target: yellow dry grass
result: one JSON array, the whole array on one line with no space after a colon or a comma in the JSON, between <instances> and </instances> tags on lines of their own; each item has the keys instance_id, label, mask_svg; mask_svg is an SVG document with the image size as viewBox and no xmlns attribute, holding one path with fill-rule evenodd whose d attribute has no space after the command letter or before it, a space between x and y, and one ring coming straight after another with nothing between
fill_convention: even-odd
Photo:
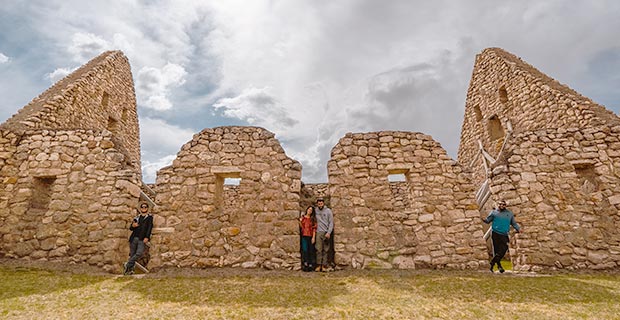
<instances>
[{"instance_id":1,"label":"yellow dry grass","mask_svg":"<svg viewBox=\"0 0 620 320\"><path fill-rule=\"evenodd\" d=\"M219 269L177 272L163 271L152 275L127 277L102 274L94 275L72 271L0 265L0 318L7 319L306 319L487 319L495 318L538 319L620 319L620 275L606 273L537 275L506 273L501 275L488 272L351 270L328 273L306 273L290 271L226 270Z\"/></svg>"}]
</instances>

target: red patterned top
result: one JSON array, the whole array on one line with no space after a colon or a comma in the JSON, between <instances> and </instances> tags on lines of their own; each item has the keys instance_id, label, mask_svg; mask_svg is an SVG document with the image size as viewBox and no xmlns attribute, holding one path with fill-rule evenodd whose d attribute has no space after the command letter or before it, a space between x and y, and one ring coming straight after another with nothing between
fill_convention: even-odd
<instances>
[{"instance_id":1,"label":"red patterned top","mask_svg":"<svg viewBox=\"0 0 620 320\"><path fill-rule=\"evenodd\" d=\"M311 218L304 215L302 218L301 222L302 236L313 236L316 231L317 227L316 223L313 224Z\"/></svg>"}]
</instances>

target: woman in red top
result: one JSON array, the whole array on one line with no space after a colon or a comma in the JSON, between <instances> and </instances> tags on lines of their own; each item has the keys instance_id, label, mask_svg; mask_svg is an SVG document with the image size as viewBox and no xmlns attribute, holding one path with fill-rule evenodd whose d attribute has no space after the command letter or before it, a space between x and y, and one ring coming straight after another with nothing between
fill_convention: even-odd
<instances>
[{"instance_id":1,"label":"woman in red top","mask_svg":"<svg viewBox=\"0 0 620 320\"><path fill-rule=\"evenodd\" d=\"M306 210L305 215L301 216L299 220L299 224L301 229L301 245L302 267L302 271L309 271L313 270L312 261L312 250L314 246L317 227L317 223L316 218L315 211L313 206L309 206Z\"/></svg>"}]
</instances>

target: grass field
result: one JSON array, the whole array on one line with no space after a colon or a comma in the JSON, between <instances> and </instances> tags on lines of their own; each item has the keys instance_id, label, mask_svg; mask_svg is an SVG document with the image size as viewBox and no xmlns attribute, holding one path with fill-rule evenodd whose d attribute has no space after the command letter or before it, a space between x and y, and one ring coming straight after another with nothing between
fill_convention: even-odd
<instances>
[{"instance_id":1,"label":"grass field","mask_svg":"<svg viewBox=\"0 0 620 320\"><path fill-rule=\"evenodd\" d=\"M162 270L156 274L125 277L92 272L74 267L70 270L0 263L0 318L5 319L306 319L547 319L620 319L620 275L607 273L542 275L507 273L503 274L478 271L432 271L348 270L329 273L308 273L285 271L215 269L188 271Z\"/></svg>"}]
</instances>

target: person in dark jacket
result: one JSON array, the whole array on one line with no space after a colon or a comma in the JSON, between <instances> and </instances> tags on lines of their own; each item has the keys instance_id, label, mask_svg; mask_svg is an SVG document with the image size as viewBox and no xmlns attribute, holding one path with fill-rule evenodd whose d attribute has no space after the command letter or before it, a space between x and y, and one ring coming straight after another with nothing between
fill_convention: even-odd
<instances>
[{"instance_id":1,"label":"person in dark jacket","mask_svg":"<svg viewBox=\"0 0 620 320\"><path fill-rule=\"evenodd\" d=\"M511 225L518 233L522 232L522 228L517 223L512 212L506 208L506 202L502 200L498 203L499 209L491 211L487 217L482 219L483 222L487 224L492 222L492 238L494 253L493 257L490 262L490 270L492 273L496 263L500 273L505 272L500 262L508 249L509 239L509 231Z\"/></svg>"},{"instance_id":2,"label":"person in dark jacket","mask_svg":"<svg viewBox=\"0 0 620 320\"><path fill-rule=\"evenodd\" d=\"M132 232L129 238L130 251L129 260L125 263L124 272L125 275L129 275L134 273L135 263L144 253L145 247L149 243L153 226L153 218L151 214L148 214L149 207L147 203L141 203L139 213L139 215L134 218L129 228Z\"/></svg>"}]
</instances>

